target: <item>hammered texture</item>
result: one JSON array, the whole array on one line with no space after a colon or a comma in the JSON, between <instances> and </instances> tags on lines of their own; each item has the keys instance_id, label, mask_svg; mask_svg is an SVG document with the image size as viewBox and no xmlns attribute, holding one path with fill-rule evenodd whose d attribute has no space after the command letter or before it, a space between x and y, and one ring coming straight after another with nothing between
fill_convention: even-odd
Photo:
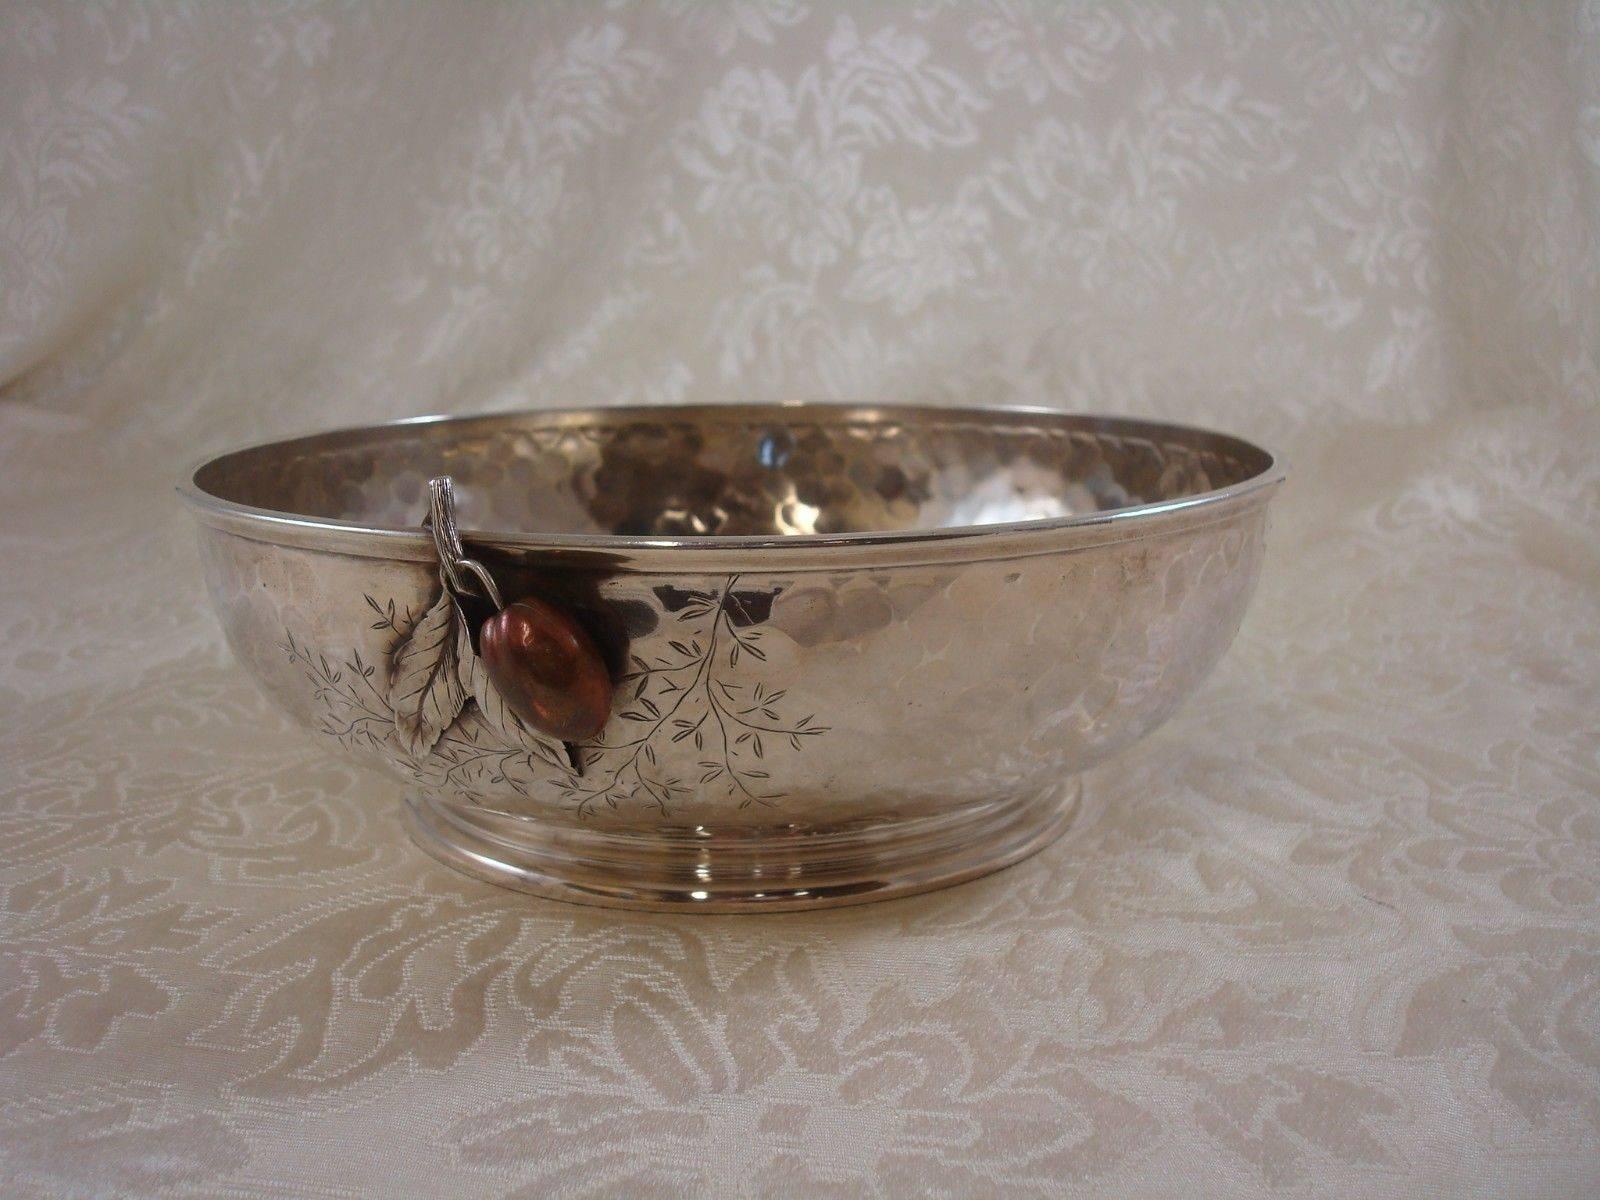
<instances>
[{"instance_id":1,"label":"hammered texture","mask_svg":"<svg viewBox=\"0 0 1600 1200\"><path fill-rule=\"evenodd\" d=\"M1268 459L1250 446L1190 430L1136 431L1088 422L939 416L920 409L914 419L852 417L847 411L817 422L775 410L764 417L689 419L626 410L618 413L530 414L442 426L419 424L243 451L203 467L196 480L205 490L227 500L269 510L390 527L415 526L430 476L449 474L458 482L462 520L481 531L559 534L737 535L877 532L988 524L1089 513L1193 495L1241 481L1262 471Z\"/></svg>"},{"instance_id":2,"label":"hammered texture","mask_svg":"<svg viewBox=\"0 0 1600 1200\"><path fill-rule=\"evenodd\" d=\"M209 529L202 533L206 579L236 655L276 700L302 723L430 793L503 812L648 829L703 824L714 830L818 824L919 815L1025 794L1095 763L1158 724L1194 688L1233 638L1258 575L1265 513L1260 506L1242 516L1167 535L1015 560L777 575L591 574L547 569L504 576L508 595L530 588L569 607L602 633L621 687L611 723L585 746L586 774L572 779L557 748L508 737L468 704L439 744L414 754L398 731L385 683L395 648L439 597L438 573L429 566L278 546Z\"/></svg>"},{"instance_id":3,"label":"hammered texture","mask_svg":"<svg viewBox=\"0 0 1600 1200\"><path fill-rule=\"evenodd\" d=\"M548 4L4 0L0 5L0 1093L0 1192L10 1197L462 1197L897 1197L1563 1200L1600 1193L1600 10L1594 0L902 0L659 0ZM1061 842L999 875L918 898L808 915L690 918L549 904L471 880L418 854L394 813L398 782L282 717L228 652L200 585L192 522L170 493L184 467L242 442L439 411L799 399L1013 403L1152 416L1241 432L1287 456L1258 592L1232 650L1166 725L1084 777L1084 807Z\"/></svg>"}]
</instances>

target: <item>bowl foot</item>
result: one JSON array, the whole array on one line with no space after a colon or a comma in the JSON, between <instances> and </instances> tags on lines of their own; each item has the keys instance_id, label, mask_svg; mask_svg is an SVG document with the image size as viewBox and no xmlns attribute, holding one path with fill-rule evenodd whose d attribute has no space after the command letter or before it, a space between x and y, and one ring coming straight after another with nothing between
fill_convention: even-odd
<instances>
[{"instance_id":1,"label":"bowl foot","mask_svg":"<svg viewBox=\"0 0 1600 1200\"><path fill-rule=\"evenodd\" d=\"M421 795L408 796L404 810L409 834L422 849L445 864L488 882L552 899L635 910L723 913L813 909L864 903L922 892L969 880L1010 865L1041 849L1065 831L1079 805L1082 784L1076 779L1023 800L1000 801L956 814L868 826L715 833L696 827L637 834L552 826Z\"/></svg>"}]
</instances>

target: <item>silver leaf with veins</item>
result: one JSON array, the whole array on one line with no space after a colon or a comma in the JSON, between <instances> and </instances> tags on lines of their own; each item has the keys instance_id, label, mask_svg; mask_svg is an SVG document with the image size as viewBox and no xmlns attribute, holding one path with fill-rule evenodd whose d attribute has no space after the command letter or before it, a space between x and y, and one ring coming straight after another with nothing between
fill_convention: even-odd
<instances>
[{"instance_id":1,"label":"silver leaf with veins","mask_svg":"<svg viewBox=\"0 0 1600 1200\"><path fill-rule=\"evenodd\" d=\"M416 757L428 754L445 730L455 721L464 706L467 694L462 684L460 654L465 629L458 608L449 593L444 592L420 618L393 653L388 697L395 713L395 726L409 752Z\"/></svg>"}]
</instances>

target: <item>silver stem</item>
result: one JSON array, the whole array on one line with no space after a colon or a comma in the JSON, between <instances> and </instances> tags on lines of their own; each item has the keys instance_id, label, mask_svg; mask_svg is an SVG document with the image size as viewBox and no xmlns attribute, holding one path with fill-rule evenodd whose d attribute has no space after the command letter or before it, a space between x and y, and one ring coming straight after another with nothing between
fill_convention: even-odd
<instances>
[{"instance_id":1,"label":"silver stem","mask_svg":"<svg viewBox=\"0 0 1600 1200\"><path fill-rule=\"evenodd\" d=\"M497 610L504 607L502 596L491 574L481 562L466 556L457 523L453 480L448 474L429 479L430 504L427 523L430 527L445 584L457 596L474 595L489 602ZM469 578L477 584L475 589L469 582Z\"/></svg>"}]
</instances>

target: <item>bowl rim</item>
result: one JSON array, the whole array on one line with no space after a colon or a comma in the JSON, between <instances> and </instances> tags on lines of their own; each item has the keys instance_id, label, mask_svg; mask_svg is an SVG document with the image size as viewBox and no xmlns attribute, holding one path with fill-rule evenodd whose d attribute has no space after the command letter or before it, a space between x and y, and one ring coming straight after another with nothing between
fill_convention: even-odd
<instances>
[{"instance_id":1,"label":"bowl rim","mask_svg":"<svg viewBox=\"0 0 1600 1200\"><path fill-rule=\"evenodd\" d=\"M746 420L795 421L798 413L825 422L891 423L910 419L1002 423L1044 418L1121 436L1176 434L1230 445L1226 448L1262 457L1264 465L1257 473L1227 486L1177 498L1088 513L998 523L842 533L665 536L583 533L562 534L463 529L463 541L494 556L603 565L618 570L758 570L768 566L831 568L844 565L878 565L1022 557L1158 535L1223 520L1265 503L1287 477L1282 457L1238 435L1194 424L1034 406L789 401L769 404L731 403L520 408L464 414L433 414L322 429L300 435L252 440L197 459L186 469L175 490L201 524L261 542L375 558L433 561L432 541L421 527L379 525L252 506L222 497L200 485L200 473L230 457L299 442L353 440L391 430L430 425L466 425L533 418L546 425L581 424L596 420L725 418L735 412Z\"/></svg>"}]
</instances>

